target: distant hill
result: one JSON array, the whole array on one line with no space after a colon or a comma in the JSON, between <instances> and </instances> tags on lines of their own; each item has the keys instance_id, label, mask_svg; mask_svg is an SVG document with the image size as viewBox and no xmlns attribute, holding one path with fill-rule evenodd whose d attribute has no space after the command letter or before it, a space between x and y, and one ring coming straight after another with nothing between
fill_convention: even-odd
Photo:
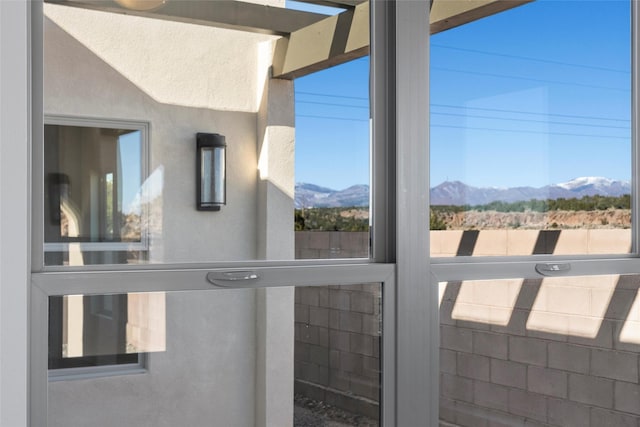
<instances>
[{"instance_id":1,"label":"distant hill","mask_svg":"<svg viewBox=\"0 0 640 427\"><path fill-rule=\"evenodd\" d=\"M306 183L298 183L295 187L295 208L326 207L360 207L369 205L369 185L355 185L339 191Z\"/></svg>"},{"instance_id":2,"label":"distant hill","mask_svg":"<svg viewBox=\"0 0 640 427\"><path fill-rule=\"evenodd\" d=\"M622 196L631 192L631 187L629 181L617 181L599 177L582 177L563 183L550 185L538 188L533 187L487 188L473 187L458 181L444 182L431 189L430 200L432 205L482 205L495 201L512 202L533 200L531 199L545 200L549 199L554 200L561 198L567 199L598 195L603 196Z\"/></svg>"},{"instance_id":3,"label":"distant hill","mask_svg":"<svg viewBox=\"0 0 640 427\"><path fill-rule=\"evenodd\" d=\"M497 201L511 202L524 201L535 199L542 200L563 198L567 199L598 195L605 196L620 196L631 193L631 187L630 182L613 180L601 177L580 177L567 182L540 187L484 188L470 186L459 181L446 181L432 188L430 195L432 205L481 205ZM369 205L369 185L355 185L343 190L335 190L308 183L298 183L295 187L295 207L299 209L313 207L356 207Z\"/></svg>"}]
</instances>

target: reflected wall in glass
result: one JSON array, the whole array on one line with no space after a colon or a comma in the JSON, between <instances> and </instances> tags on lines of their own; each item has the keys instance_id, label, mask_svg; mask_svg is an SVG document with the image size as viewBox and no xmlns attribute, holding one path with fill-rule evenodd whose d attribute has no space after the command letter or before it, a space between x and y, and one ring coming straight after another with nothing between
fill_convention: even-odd
<instances>
[{"instance_id":1,"label":"reflected wall in glass","mask_svg":"<svg viewBox=\"0 0 640 427\"><path fill-rule=\"evenodd\" d=\"M49 298L49 369L59 369L92 366L138 363L138 353L166 351L166 328L165 293L153 293L131 294L98 295L92 296L72 295Z\"/></svg>"},{"instance_id":2,"label":"reflected wall in glass","mask_svg":"<svg viewBox=\"0 0 640 427\"><path fill-rule=\"evenodd\" d=\"M147 220L146 211L140 202L142 179L145 169L143 160L145 125L129 124L129 128L107 127L95 119L95 125L45 124L44 211L45 264L50 265L74 265L139 262L147 257ZM48 118L52 122L65 123L64 118Z\"/></svg>"},{"instance_id":3,"label":"reflected wall in glass","mask_svg":"<svg viewBox=\"0 0 640 427\"><path fill-rule=\"evenodd\" d=\"M212 420L221 425L248 426L269 419L298 426L338 423L351 426L380 425L381 391L382 287L379 283L267 289L247 289L110 295L50 297L49 345L50 371L62 371L49 385L49 426L93 424L97 426L130 425L138 420L143 425L210 425ZM144 368L128 372L125 365L119 371L102 373L98 379L94 368L119 363L136 364L135 351L147 351ZM64 376L66 368L88 365L80 382ZM296 305L283 304L289 298Z\"/></svg>"},{"instance_id":4,"label":"reflected wall in glass","mask_svg":"<svg viewBox=\"0 0 640 427\"><path fill-rule=\"evenodd\" d=\"M161 12L183 14L194 8L207 7L207 2L189 0L138 17L108 9L76 7L50 2L44 3L44 108L45 116L118 121L132 120L148 124L147 145L139 157L122 151L119 166L91 178L92 162L74 162L72 171L60 148L51 141L54 130L48 127L44 150L45 165L56 165L43 173L43 199L53 195L45 204L45 229L58 210L56 196L70 187L80 221L78 236L57 233L54 241L46 229L46 245L75 238L82 240L81 245L46 247L45 265L70 265L146 263L192 263L261 260L292 260L296 258L296 231L301 218L309 218L299 231L320 229L331 232L369 231L369 86L368 37L353 54L339 57L340 66L329 60L312 74L310 69L275 72L281 59L295 57L297 48L314 55L321 43L288 48L281 35L342 13L345 19L354 14L354 9L312 7L314 12L294 12L282 1L265 1L281 22L265 18L263 25L285 26L289 31L257 29L242 25L232 29L164 15L156 19ZM197 192L194 137L202 131L226 136L226 207L214 215L193 208ZM101 199L119 201L133 187L139 204L147 215L136 228L141 240L127 241L128 247L104 250L85 243L123 240L128 205L125 198L119 212ZM78 135L74 150L93 150L93 158L106 164L116 160L115 149ZM356 252L338 242L316 253L318 257L339 258L368 256L368 244ZM338 208L330 214L331 228L319 228L308 212L328 206ZM136 179L123 182L139 164L149 165ZM307 197L309 188L295 183L311 182L321 200ZM332 198L334 204L326 205L326 189L346 190ZM357 6L358 16L369 16L368 2ZM212 241L225 250L211 250ZM333 29L321 37L333 39ZM90 227L88 217L98 218ZM206 196L212 188L201 189ZM77 192L86 186L93 190Z\"/></svg>"}]
</instances>

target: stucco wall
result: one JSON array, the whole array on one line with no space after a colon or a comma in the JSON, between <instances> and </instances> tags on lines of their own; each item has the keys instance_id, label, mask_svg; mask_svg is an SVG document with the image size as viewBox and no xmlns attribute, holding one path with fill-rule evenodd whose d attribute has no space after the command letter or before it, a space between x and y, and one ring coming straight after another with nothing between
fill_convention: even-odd
<instances>
[{"instance_id":1,"label":"stucco wall","mask_svg":"<svg viewBox=\"0 0 640 427\"><path fill-rule=\"evenodd\" d=\"M150 122L150 173L157 173L153 183L162 185L151 193L158 196L152 204L150 262L185 262L256 259L257 147L256 118L268 65L264 62L258 70L259 49L271 38L241 32L50 5L46 5L45 48L44 112L50 114L83 117L139 120ZM218 213L200 212L195 209L195 136L196 132L214 132L227 136L227 205ZM212 242L224 242L224 247Z\"/></svg>"},{"instance_id":2,"label":"stucco wall","mask_svg":"<svg viewBox=\"0 0 640 427\"><path fill-rule=\"evenodd\" d=\"M256 345L255 324L255 299L253 290L224 290L213 292L167 293L167 346L166 351L150 354L149 369L145 374L102 378L86 380L53 382L49 384L49 427L90 425L98 427L137 426L254 426Z\"/></svg>"},{"instance_id":3,"label":"stucco wall","mask_svg":"<svg viewBox=\"0 0 640 427\"><path fill-rule=\"evenodd\" d=\"M283 82L270 89L267 80L274 37L46 4L44 114L150 122L150 172L161 185L151 203L149 260L153 263L270 259L291 259L293 255L293 215L279 219L283 211L293 212L292 189L293 123L292 82ZM293 290L219 291L208 293L168 293L166 303L166 351L150 354L147 374L86 380L54 382L49 385L49 425L112 425L187 426L222 425L235 426L284 425L292 419L293 369ZM214 132L227 136L227 205L219 212L200 212L195 210L195 133ZM265 133L268 137L274 166L280 155L283 165L262 180L258 173L258 161ZM277 198L259 187L276 181ZM268 113L277 104L277 119ZM265 212L274 217L259 222Z\"/></svg>"}]
</instances>

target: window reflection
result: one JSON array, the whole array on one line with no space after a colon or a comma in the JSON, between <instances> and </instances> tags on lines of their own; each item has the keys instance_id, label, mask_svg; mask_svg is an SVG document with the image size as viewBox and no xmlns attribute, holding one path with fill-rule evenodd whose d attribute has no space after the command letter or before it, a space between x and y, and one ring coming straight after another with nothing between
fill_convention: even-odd
<instances>
[{"instance_id":1,"label":"window reflection","mask_svg":"<svg viewBox=\"0 0 640 427\"><path fill-rule=\"evenodd\" d=\"M45 126L45 242L46 262L50 265L80 265L100 263L127 263L144 258L145 233L143 229L143 213L140 203L136 203L136 196L140 192L142 175L142 134L141 130L100 127L50 124Z\"/></svg>"},{"instance_id":2,"label":"window reflection","mask_svg":"<svg viewBox=\"0 0 640 427\"><path fill-rule=\"evenodd\" d=\"M140 363L142 353L166 351L166 302L164 293L132 293L130 294L96 295L92 296L73 295L50 297L49 302L49 369L58 369Z\"/></svg>"}]
</instances>

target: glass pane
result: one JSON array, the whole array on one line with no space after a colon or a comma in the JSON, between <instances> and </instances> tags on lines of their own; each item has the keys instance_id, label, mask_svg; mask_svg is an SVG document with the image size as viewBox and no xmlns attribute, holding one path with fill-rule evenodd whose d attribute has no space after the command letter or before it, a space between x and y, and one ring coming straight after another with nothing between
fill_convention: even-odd
<instances>
[{"instance_id":1,"label":"glass pane","mask_svg":"<svg viewBox=\"0 0 640 427\"><path fill-rule=\"evenodd\" d=\"M164 293L133 293L129 294L101 295L94 296L72 295L49 298L49 369L59 369L76 367L134 363L138 363L139 354L166 350L166 313Z\"/></svg>"},{"instance_id":2,"label":"glass pane","mask_svg":"<svg viewBox=\"0 0 640 427\"><path fill-rule=\"evenodd\" d=\"M369 78L369 57L347 63L296 80L296 195L295 199L296 259L369 257L370 194L370 167Z\"/></svg>"},{"instance_id":3,"label":"glass pane","mask_svg":"<svg viewBox=\"0 0 640 427\"><path fill-rule=\"evenodd\" d=\"M369 2L338 8L281 0L224 3L198 0L160 2L118 1L111 5L44 3L44 101L45 123L43 195L45 239L45 265L63 265L224 262L228 261L368 257L369 253L369 30ZM219 134L227 148L206 150L197 158L196 135ZM77 219L76 229L66 225L74 215Z\"/></svg>"},{"instance_id":4,"label":"glass pane","mask_svg":"<svg viewBox=\"0 0 640 427\"><path fill-rule=\"evenodd\" d=\"M640 409L637 399L640 388L638 365L640 353L640 275L602 275L536 279L486 280L440 283L441 376L440 391L440 417L442 421L459 426L477 427L498 425L519 426L531 425L560 426L612 426L635 425L640 421Z\"/></svg>"},{"instance_id":5,"label":"glass pane","mask_svg":"<svg viewBox=\"0 0 640 427\"><path fill-rule=\"evenodd\" d=\"M542 0L526 4L432 36L431 53L431 255L435 257L532 255L625 254L631 251L631 184L632 168L631 119L631 22L629 1L569 1Z\"/></svg>"},{"instance_id":6,"label":"glass pane","mask_svg":"<svg viewBox=\"0 0 640 427\"><path fill-rule=\"evenodd\" d=\"M296 288L295 319L295 426L332 425L337 422L349 426L378 426L380 422L381 360L380 355L382 328L382 309L381 286L376 283L350 286L304 287Z\"/></svg>"},{"instance_id":7,"label":"glass pane","mask_svg":"<svg viewBox=\"0 0 640 427\"><path fill-rule=\"evenodd\" d=\"M381 284L352 285L262 289L249 289L114 295L51 297L50 338L49 426L186 425L195 427L215 425L240 427L257 425L334 426L379 426L381 382L380 350L382 322ZM51 354L58 352L58 357L53 363ZM136 358L141 351L147 351L143 358ZM120 356L108 355L115 350ZM128 354L133 360L121 359Z\"/></svg>"},{"instance_id":8,"label":"glass pane","mask_svg":"<svg viewBox=\"0 0 640 427\"><path fill-rule=\"evenodd\" d=\"M140 202L140 192L144 167L142 161L143 145L143 125L125 124L128 128L47 124L45 128L45 180L44 209L45 263L52 265L72 265L139 262L147 257L147 242L144 227L147 218Z\"/></svg>"},{"instance_id":9,"label":"glass pane","mask_svg":"<svg viewBox=\"0 0 640 427\"><path fill-rule=\"evenodd\" d=\"M219 149L206 149L203 151L202 168L203 173L202 180L202 201L209 204L216 203L220 203L224 202L223 181L221 178L224 174L223 151Z\"/></svg>"}]
</instances>

